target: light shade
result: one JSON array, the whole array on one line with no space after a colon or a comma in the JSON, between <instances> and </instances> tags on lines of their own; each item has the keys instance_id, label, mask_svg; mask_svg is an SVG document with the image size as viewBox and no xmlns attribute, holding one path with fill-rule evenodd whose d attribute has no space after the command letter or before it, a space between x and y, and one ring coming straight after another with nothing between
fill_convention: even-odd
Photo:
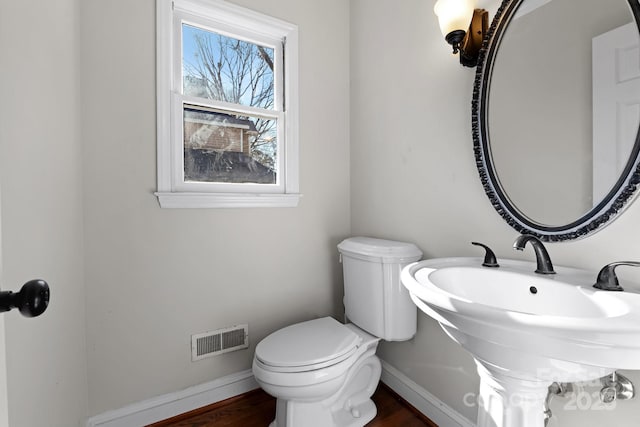
<instances>
[{"instance_id":1,"label":"light shade","mask_svg":"<svg viewBox=\"0 0 640 427\"><path fill-rule=\"evenodd\" d=\"M475 7L476 1L474 0L438 0L434 7L434 11L438 18L443 37L455 30L461 30L466 32L469 27Z\"/></svg>"}]
</instances>

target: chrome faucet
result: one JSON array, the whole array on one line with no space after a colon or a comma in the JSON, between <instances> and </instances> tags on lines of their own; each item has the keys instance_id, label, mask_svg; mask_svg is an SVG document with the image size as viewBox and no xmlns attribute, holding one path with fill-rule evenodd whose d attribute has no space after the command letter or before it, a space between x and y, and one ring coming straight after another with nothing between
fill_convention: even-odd
<instances>
[{"instance_id":1,"label":"chrome faucet","mask_svg":"<svg viewBox=\"0 0 640 427\"><path fill-rule=\"evenodd\" d=\"M610 291L623 291L624 289L620 286L615 270L616 267L622 265L638 267L640 266L640 262L630 261L620 261L608 264L601 269L597 277L597 280L593 287L603 290Z\"/></svg>"},{"instance_id":2,"label":"chrome faucet","mask_svg":"<svg viewBox=\"0 0 640 427\"><path fill-rule=\"evenodd\" d=\"M513 244L513 248L520 251L524 250L526 243L530 242L535 252L537 265L535 272L539 274L555 274L551 260L547 251L542 242L535 236L527 234L519 235Z\"/></svg>"}]
</instances>

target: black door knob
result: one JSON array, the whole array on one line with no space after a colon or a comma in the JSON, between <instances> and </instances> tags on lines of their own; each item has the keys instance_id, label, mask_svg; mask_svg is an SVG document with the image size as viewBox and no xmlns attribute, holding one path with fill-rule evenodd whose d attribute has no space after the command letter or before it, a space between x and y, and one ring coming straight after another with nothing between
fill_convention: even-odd
<instances>
[{"instance_id":1,"label":"black door knob","mask_svg":"<svg viewBox=\"0 0 640 427\"><path fill-rule=\"evenodd\" d=\"M19 292L15 293L11 291L0 291L0 312L4 312L9 311L14 308L18 308L21 314L27 317L34 317L38 316L44 312L48 305L50 297L50 290L48 284L44 280L36 279L24 284Z\"/></svg>"}]
</instances>

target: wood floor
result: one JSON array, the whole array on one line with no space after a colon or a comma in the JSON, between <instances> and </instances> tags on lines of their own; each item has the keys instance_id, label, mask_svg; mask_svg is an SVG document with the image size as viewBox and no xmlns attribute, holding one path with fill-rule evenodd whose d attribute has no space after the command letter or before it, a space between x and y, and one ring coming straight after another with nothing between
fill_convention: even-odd
<instances>
[{"instance_id":1,"label":"wood floor","mask_svg":"<svg viewBox=\"0 0 640 427\"><path fill-rule=\"evenodd\" d=\"M152 424L146 427L222 427L227 426L234 427L267 427L275 415L275 399L261 390L256 390L167 420ZM385 385L381 383L372 398L378 408L378 414L366 427L439 427L416 410Z\"/></svg>"}]
</instances>

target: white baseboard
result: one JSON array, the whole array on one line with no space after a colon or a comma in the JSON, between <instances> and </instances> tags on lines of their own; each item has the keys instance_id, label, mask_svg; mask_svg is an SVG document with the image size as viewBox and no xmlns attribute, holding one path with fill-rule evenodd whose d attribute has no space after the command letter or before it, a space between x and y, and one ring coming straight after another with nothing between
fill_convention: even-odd
<instances>
[{"instance_id":1,"label":"white baseboard","mask_svg":"<svg viewBox=\"0 0 640 427\"><path fill-rule=\"evenodd\" d=\"M474 427L477 425L465 417L430 393L425 389L413 381L400 371L382 360L382 381L411 405L441 427Z\"/></svg>"},{"instance_id":2,"label":"white baseboard","mask_svg":"<svg viewBox=\"0 0 640 427\"><path fill-rule=\"evenodd\" d=\"M87 420L86 427L140 427L170 418L253 390L259 387L254 378L251 370L247 370L223 377L213 381L172 393L150 399L92 417Z\"/></svg>"},{"instance_id":3,"label":"white baseboard","mask_svg":"<svg viewBox=\"0 0 640 427\"><path fill-rule=\"evenodd\" d=\"M136 403L122 408L94 416L87 420L86 427L140 427L170 418L259 388L250 369L238 373L226 376L210 382ZM382 381L405 400L441 427L475 427L475 424L434 396L394 367L382 360Z\"/></svg>"}]
</instances>

